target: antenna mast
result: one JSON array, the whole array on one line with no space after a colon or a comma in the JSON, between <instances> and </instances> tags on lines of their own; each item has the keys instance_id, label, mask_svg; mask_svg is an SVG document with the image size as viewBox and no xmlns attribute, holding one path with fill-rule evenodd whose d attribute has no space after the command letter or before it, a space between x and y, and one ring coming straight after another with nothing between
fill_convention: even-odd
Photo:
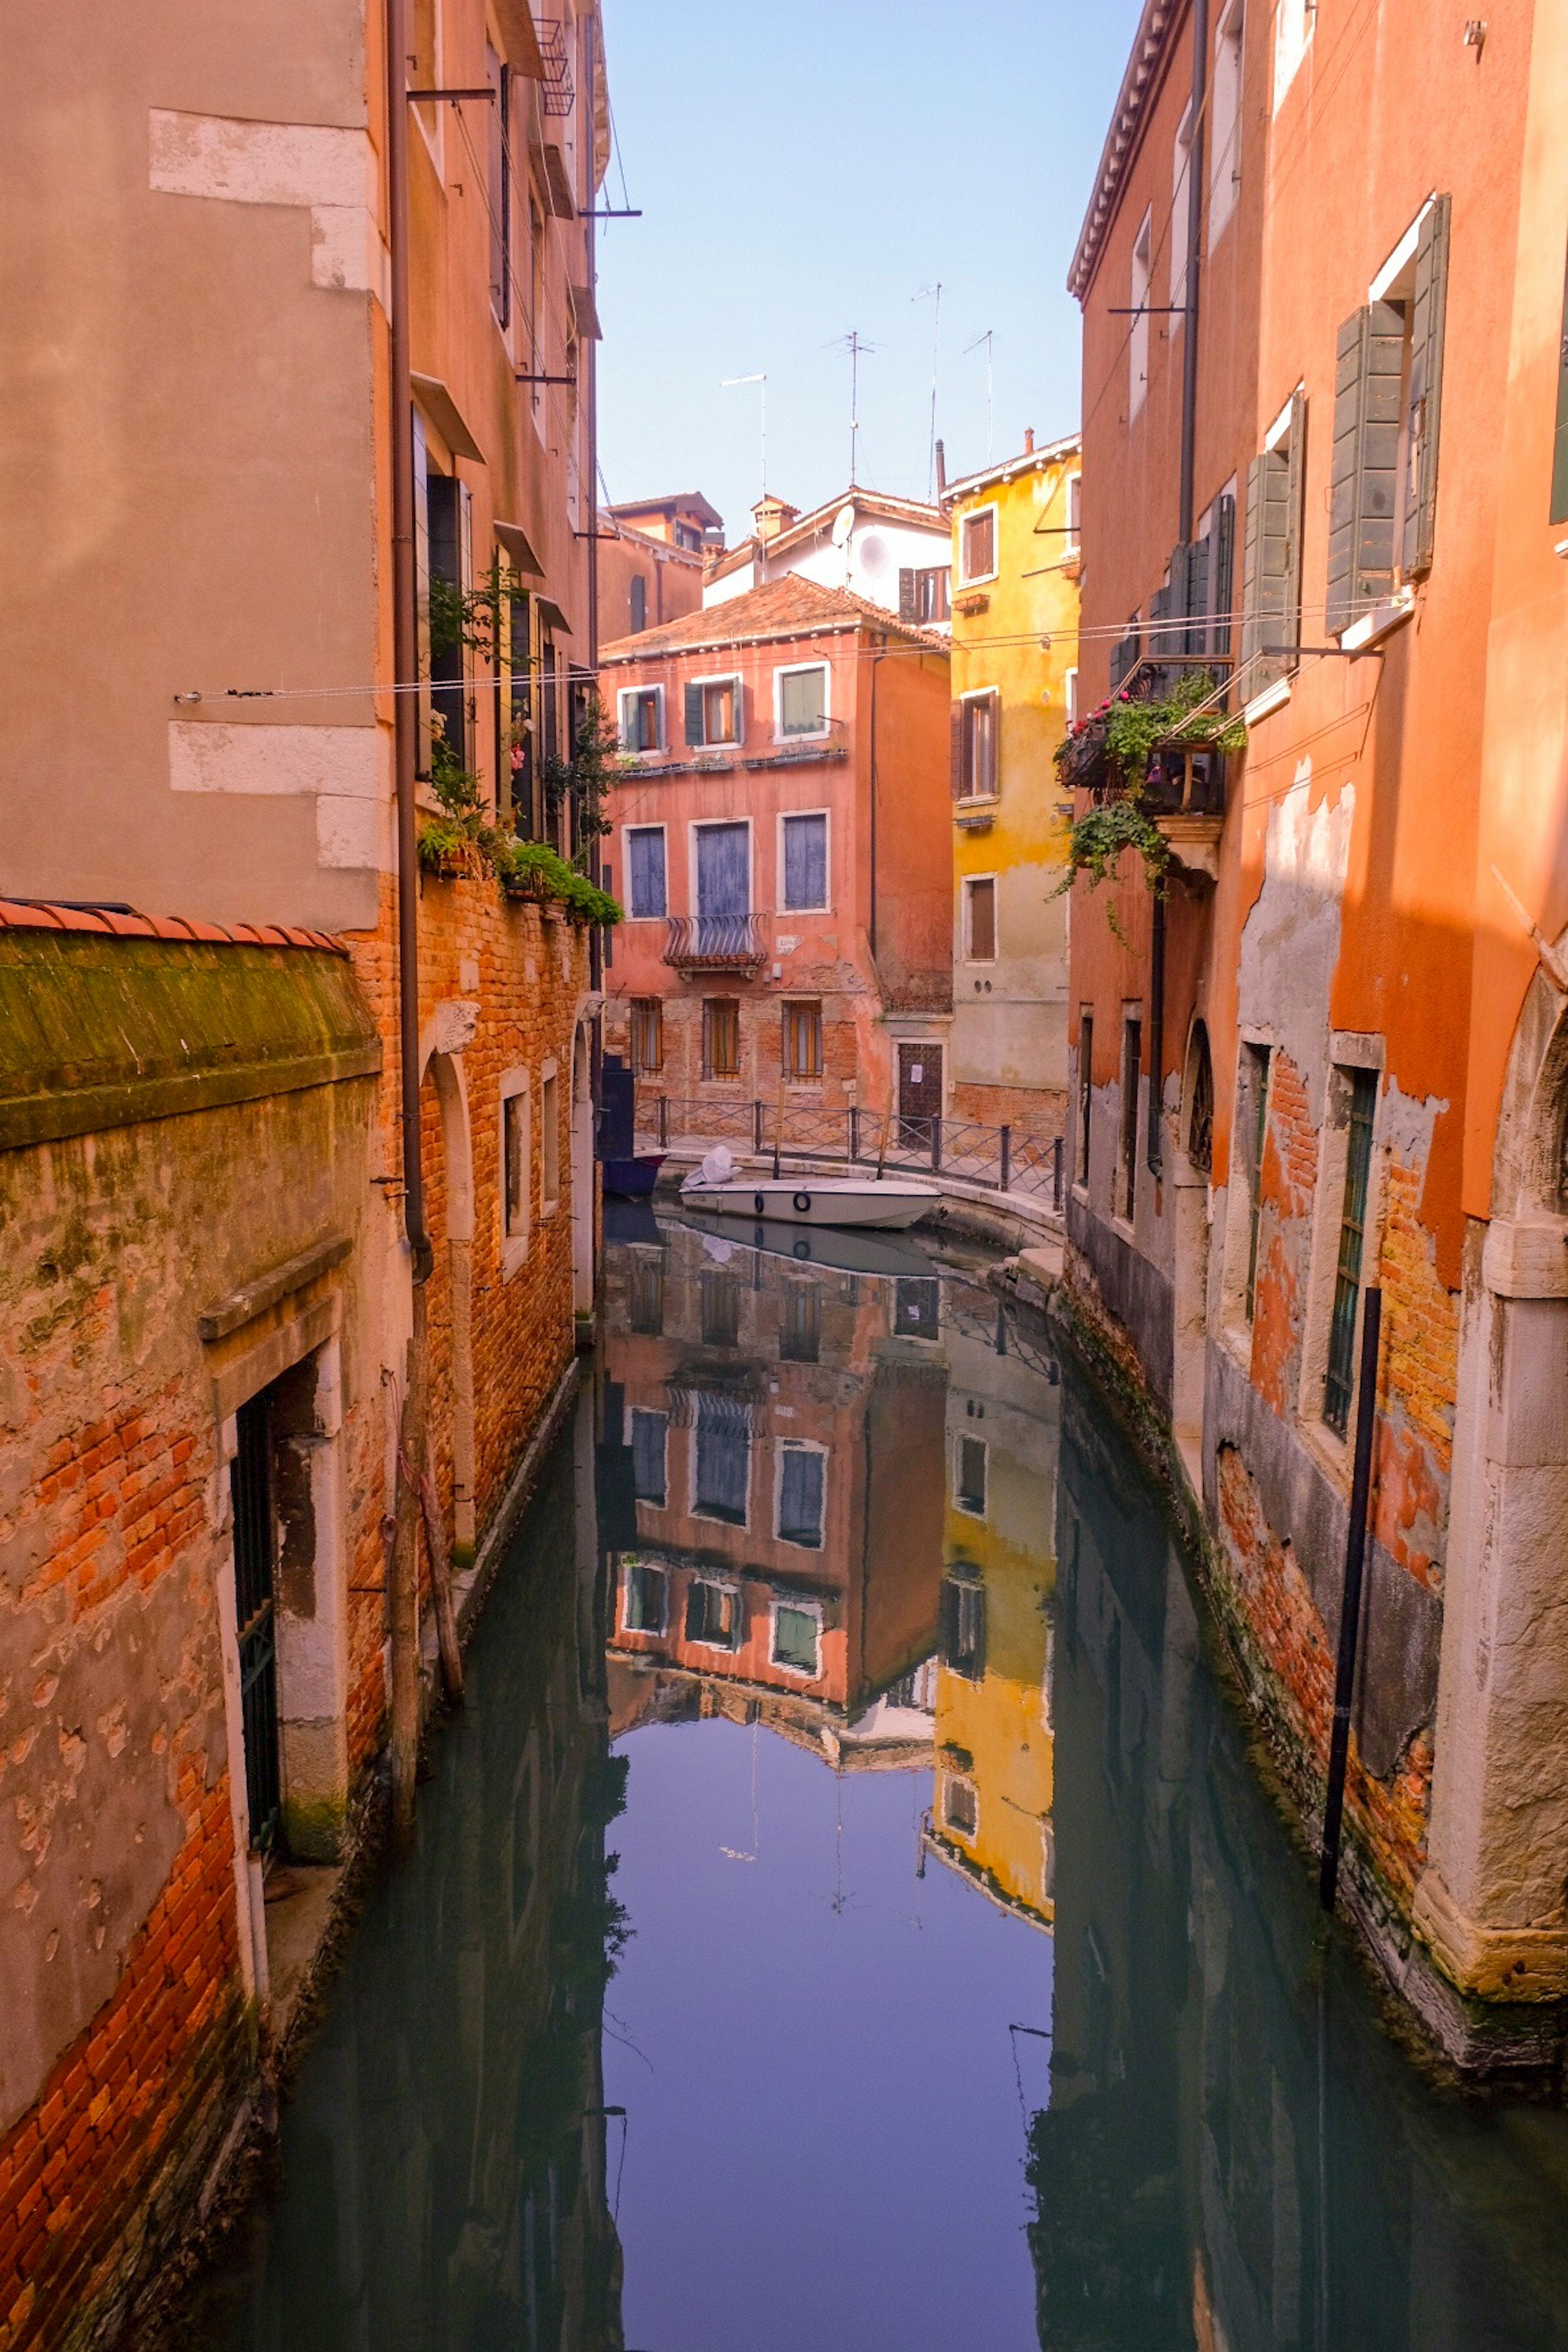
<instances>
[{"instance_id":1,"label":"antenna mast","mask_svg":"<svg viewBox=\"0 0 1568 2352\"><path fill-rule=\"evenodd\" d=\"M965 347L966 353L984 345L986 352L987 450L987 464L991 462L994 452L994 398L993 330L986 330Z\"/></svg>"},{"instance_id":2,"label":"antenna mast","mask_svg":"<svg viewBox=\"0 0 1568 2352\"><path fill-rule=\"evenodd\" d=\"M766 433L766 388L767 377L765 372L759 372L736 378L721 380L721 389L754 384L761 388L760 404L761 407L760 448L762 476L761 494L765 499L767 493Z\"/></svg>"},{"instance_id":3,"label":"antenna mast","mask_svg":"<svg viewBox=\"0 0 1568 2352\"><path fill-rule=\"evenodd\" d=\"M928 448L928 503L931 502L935 494L935 458L941 302L942 291L942 281L936 281L934 285L921 289L913 299L934 298L933 340L930 424Z\"/></svg>"}]
</instances>

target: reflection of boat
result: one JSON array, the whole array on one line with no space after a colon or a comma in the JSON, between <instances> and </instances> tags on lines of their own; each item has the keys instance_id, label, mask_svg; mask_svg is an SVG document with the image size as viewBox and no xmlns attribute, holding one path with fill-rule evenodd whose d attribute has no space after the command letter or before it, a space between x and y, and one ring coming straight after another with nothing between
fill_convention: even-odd
<instances>
[{"instance_id":1,"label":"reflection of boat","mask_svg":"<svg viewBox=\"0 0 1568 2352\"><path fill-rule=\"evenodd\" d=\"M664 1154L648 1154L625 1159L605 1159L602 1163L604 1190L607 1196L644 1200L652 1194L664 1158Z\"/></svg>"},{"instance_id":2,"label":"reflection of boat","mask_svg":"<svg viewBox=\"0 0 1568 2352\"><path fill-rule=\"evenodd\" d=\"M918 1243L878 1231L786 1223L774 1219L755 1220L739 1229L732 1215L699 1214L695 1197L683 1199L681 1222L698 1232L732 1243L737 1242L795 1263L817 1265L834 1271L887 1277L931 1276L933 1265Z\"/></svg>"},{"instance_id":3,"label":"reflection of boat","mask_svg":"<svg viewBox=\"0 0 1568 2352\"><path fill-rule=\"evenodd\" d=\"M726 1147L717 1146L681 1185L682 1204L726 1216L777 1221L791 1226L906 1229L941 1198L936 1187L914 1180L803 1175L772 1178L742 1176Z\"/></svg>"}]
</instances>

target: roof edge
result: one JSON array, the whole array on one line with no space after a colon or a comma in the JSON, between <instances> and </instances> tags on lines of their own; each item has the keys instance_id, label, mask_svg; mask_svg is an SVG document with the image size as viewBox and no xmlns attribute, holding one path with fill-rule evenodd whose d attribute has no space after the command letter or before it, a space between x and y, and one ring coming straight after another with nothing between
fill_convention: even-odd
<instances>
[{"instance_id":1,"label":"roof edge","mask_svg":"<svg viewBox=\"0 0 1568 2352\"><path fill-rule=\"evenodd\" d=\"M1175 27L1187 13L1182 0L1146 0L1118 95L1067 282L1067 290L1081 303L1097 269L1108 226L1116 211L1125 173L1138 149L1149 101L1167 60Z\"/></svg>"}]
</instances>

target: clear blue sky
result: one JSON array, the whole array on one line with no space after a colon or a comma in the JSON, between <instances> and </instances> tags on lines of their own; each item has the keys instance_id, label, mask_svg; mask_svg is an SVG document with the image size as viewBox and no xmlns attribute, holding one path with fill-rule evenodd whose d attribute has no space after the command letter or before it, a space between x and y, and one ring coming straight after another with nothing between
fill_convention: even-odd
<instances>
[{"instance_id":1,"label":"clear blue sky","mask_svg":"<svg viewBox=\"0 0 1568 2352\"><path fill-rule=\"evenodd\" d=\"M1017 450L1027 425L1044 440L1076 427L1079 412L1079 317L1064 282L1140 8L1133 0L968 0L944 7L912 0L605 0L607 63L619 150L602 202L631 202L645 217L605 225L601 247L600 463L612 499L700 488L741 536L760 486L757 390L721 390L721 378L767 371L769 488L806 508L844 487L849 461L849 362L831 342L856 327L877 349L860 363L860 481L923 498L927 487L933 306L918 289L942 281L937 423L952 477L987 461L986 353L963 347L993 330L995 456Z\"/></svg>"}]
</instances>

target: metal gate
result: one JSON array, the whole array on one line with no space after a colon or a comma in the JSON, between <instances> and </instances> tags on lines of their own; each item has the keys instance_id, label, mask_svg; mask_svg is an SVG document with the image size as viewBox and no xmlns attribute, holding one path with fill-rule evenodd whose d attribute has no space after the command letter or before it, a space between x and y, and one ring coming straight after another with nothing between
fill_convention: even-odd
<instances>
[{"instance_id":1,"label":"metal gate","mask_svg":"<svg viewBox=\"0 0 1568 2352\"><path fill-rule=\"evenodd\" d=\"M942 1111L942 1047L939 1043L900 1041L898 1047L899 1080L899 1149L922 1150L931 1145L935 1122Z\"/></svg>"},{"instance_id":2,"label":"metal gate","mask_svg":"<svg viewBox=\"0 0 1568 2352\"><path fill-rule=\"evenodd\" d=\"M274 1560L275 1550L269 1407L265 1392L240 1407L237 1417L237 1448L230 1473L243 1737L250 1834L253 1848L268 1853L277 1843L280 1811Z\"/></svg>"}]
</instances>

